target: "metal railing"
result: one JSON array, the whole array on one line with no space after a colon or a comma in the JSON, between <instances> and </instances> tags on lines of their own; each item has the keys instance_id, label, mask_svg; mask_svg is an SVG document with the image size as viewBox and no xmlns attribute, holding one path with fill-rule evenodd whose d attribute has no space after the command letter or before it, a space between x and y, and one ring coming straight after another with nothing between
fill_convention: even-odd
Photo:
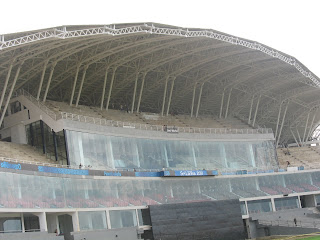
<instances>
[{"instance_id":1,"label":"metal railing","mask_svg":"<svg viewBox=\"0 0 320 240\"><path fill-rule=\"evenodd\" d=\"M271 128L245 129L221 128L210 128L188 127L167 126L157 125L144 124L136 123L110 120L103 118L98 118L71 113L65 112L61 112L57 114L35 98L31 94L24 90L20 88L15 94L16 97L22 95L29 99L31 102L37 106L49 116L54 120L62 119L75 121L94 124L98 125L107 126L127 128L143 130L152 131L156 131L169 132L168 130L173 129L177 131L169 131L175 133L187 133L210 134L269 134L273 133Z\"/></svg>"}]
</instances>

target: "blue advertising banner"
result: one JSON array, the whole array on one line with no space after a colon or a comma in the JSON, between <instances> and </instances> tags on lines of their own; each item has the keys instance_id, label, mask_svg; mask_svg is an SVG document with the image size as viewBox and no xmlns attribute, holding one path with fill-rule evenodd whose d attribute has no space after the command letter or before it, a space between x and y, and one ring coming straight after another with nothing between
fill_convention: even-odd
<instances>
[{"instance_id":1,"label":"blue advertising banner","mask_svg":"<svg viewBox=\"0 0 320 240\"><path fill-rule=\"evenodd\" d=\"M162 175L161 172L135 172L135 176L138 177L160 177Z\"/></svg>"},{"instance_id":2,"label":"blue advertising banner","mask_svg":"<svg viewBox=\"0 0 320 240\"><path fill-rule=\"evenodd\" d=\"M120 172L108 172L104 171L104 176L122 176Z\"/></svg>"},{"instance_id":3,"label":"blue advertising banner","mask_svg":"<svg viewBox=\"0 0 320 240\"><path fill-rule=\"evenodd\" d=\"M44 172L60 174L78 175L89 175L89 174L88 170L78 169L77 169L59 168L43 166L38 166L38 171L40 172Z\"/></svg>"},{"instance_id":4,"label":"blue advertising banner","mask_svg":"<svg viewBox=\"0 0 320 240\"><path fill-rule=\"evenodd\" d=\"M21 170L21 164L15 164L7 162L1 162L1 168L5 168L12 169Z\"/></svg>"},{"instance_id":5,"label":"blue advertising banner","mask_svg":"<svg viewBox=\"0 0 320 240\"><path fill-rule=\"evenodd\" d=\"M208 174L206 170L182 170L180 171L173 171L175 172L175 176L207 176Z\"/></svg>"}]
</instances>

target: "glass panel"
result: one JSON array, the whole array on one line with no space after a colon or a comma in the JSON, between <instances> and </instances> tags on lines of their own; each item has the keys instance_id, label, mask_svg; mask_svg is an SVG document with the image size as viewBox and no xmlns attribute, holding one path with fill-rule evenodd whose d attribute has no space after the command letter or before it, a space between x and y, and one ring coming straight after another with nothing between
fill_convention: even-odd
<instances>
[{"instance_id":1,"label":"glass panel","mask_svg":"<svg viewBox=\"0 0 320 240\"><path fill-rule=\"evenodd\" d=\"M6 216L2 216L4 217L0 217L0 233L8 233L21 232L22 230L21 217L16 217Z\"/></svg>"},{"instance_id":2,"label":"glass panel","mask_svg":"<svg viewBox=\"0 0 320 240\"><path fill-rule=\"evenodd\" d=\"M286 197L288 198L277 199L273 200L275 201L275 205L276 211L290 209L298 208L299 206L299 202L297 197Z\"/></svg>"},{"instance_id":3,"label":"glass panel","mask_svg":"<svg viewBox=\"0 0 320 240\"><path fill-rule=\"evenodd\" d=\"M106 215L105 211L94 211L90 212L80 212L78 213L79 217L79 221L80 229L83 230L89 230L102 229L106 229L107 227L106 219Z\"/></svg>"},{"instance_id":4,"label":"glass panel","mask_svg":"<svg viewBox=\"0 0 320 240\"><path fill-rule=\"evenodd\" d=\"M247 202L248 210L249 214L256 213L266 212L270 212L272 211L271 202L269 199L267 200L263 200L249 201Z\"/></svg>"},{"instance_id":5,"label":"glass panel","mask_svg":"<svg viewBox=\"0 0 320 240\"><path fill-rule=\"evenodd\" d=\"M111 228L117 228L132 227L137 226L136 211L134 210L123 210L121 211L110 211L110 214Z\"/></svg>"},{"instance_id":6,"label":"glass panel","mask_svg":"<svg viewBox=\"0 0 320 240\"><path fill-rule=\"evenodd\" d=\"M245 202L240 202L240 206L242 215L247 215L248 213L246 207Z\"/></svg>"},{"instance_id":7,"label":"glass panel","mask_svg":"<svg viewBox=\"0 0 320 240\"><path fill-rule=\"evenodd\" d=\"M137 212L138 212L139 224L141 226L147 225L151 225L150 213L149 209L138 209Z\"/></svg>"}]
</instances>

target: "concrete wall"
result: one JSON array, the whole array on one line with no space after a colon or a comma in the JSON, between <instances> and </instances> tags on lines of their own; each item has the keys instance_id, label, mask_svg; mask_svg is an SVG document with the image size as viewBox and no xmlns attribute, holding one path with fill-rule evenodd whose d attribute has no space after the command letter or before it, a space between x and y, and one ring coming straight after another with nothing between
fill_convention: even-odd
<instances>
[{"instance_id":1,"label":"concrete wall","mask_svg":"<svg viewBox=\"0 0 320 240\"><path fill-rule=\"evenodd\" d=\"M228 240L241 239L245 239L245 229L240 210L240 204L238 200L227 200L223 201L199 202L193 203L173 204L169 204L150 206L150 213L152 225L153 236L155 240L184 239L193 239L210 238Z\"/></svg>"},{"instance_id":2,"label":"concrete wall","mask_svg":"<svg viewBox=\"0 0 320 240\"><path fill-rule=\"evenodd\" d=\"M49 234L46 232L31 232L27 233L11 233L1 234L0 239L3 240L64 240L64 236L55 236L57 235L53 233Z\"/></svg>"},{"instance_id":3,"label":"concrete wall","mask_svg":"<svg viewBox=\"0 0 320 240\"><path fill-rule=\"evenodd\" d=\"M11 127L11 141L15 143L22 144L27 144L27 139L26 132L24 124L18 124L16 125Z\"/></svg>"},{"instance_id":4,"label":"concrete wall","mask_svg":"<svg viewBox=\"0 0 320 240\"><path fill-rule=\"evenodd\" d=\"M74 240L85 240L83 239L90 240L135 240L140 238L138 238L137 229L135 228L124 228L122 229L118 229L102 230L86 231L76 232L72 233Z\"/></svg>"}]
</instances>

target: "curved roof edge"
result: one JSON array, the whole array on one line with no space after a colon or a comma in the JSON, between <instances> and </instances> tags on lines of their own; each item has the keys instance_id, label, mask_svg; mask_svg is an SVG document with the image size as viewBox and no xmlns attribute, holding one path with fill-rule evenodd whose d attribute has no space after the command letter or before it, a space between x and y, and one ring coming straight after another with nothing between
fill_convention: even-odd
<instances>
[{"instance_id":1,"label":"curved roof edge","mask_svg":"<svg viewBox=\"0 0 320 240\"><path fill-rule=\"evenodd\" d=\"M5 49L23 45L30 43L47 39L57 38L62 39L86 36L99 35L105 34L115 36L128 34L143 33L163 35L168 35L186 37L203 37L210 38L256 50L278 59L288 64L293 66L304 76L312 81L314 87L320 87L320 79L305 67L301 62L289 55L283 53L260 43L233 36L213 30L189 28L189 29L154 23L135 23L130 24L95 25L83 26L63 26L35 31L31 31L19 33L2 35L0 42L0 52ZM5 40L6 37L10 38L9 40Z\"/></svg>"}]
</instances>

